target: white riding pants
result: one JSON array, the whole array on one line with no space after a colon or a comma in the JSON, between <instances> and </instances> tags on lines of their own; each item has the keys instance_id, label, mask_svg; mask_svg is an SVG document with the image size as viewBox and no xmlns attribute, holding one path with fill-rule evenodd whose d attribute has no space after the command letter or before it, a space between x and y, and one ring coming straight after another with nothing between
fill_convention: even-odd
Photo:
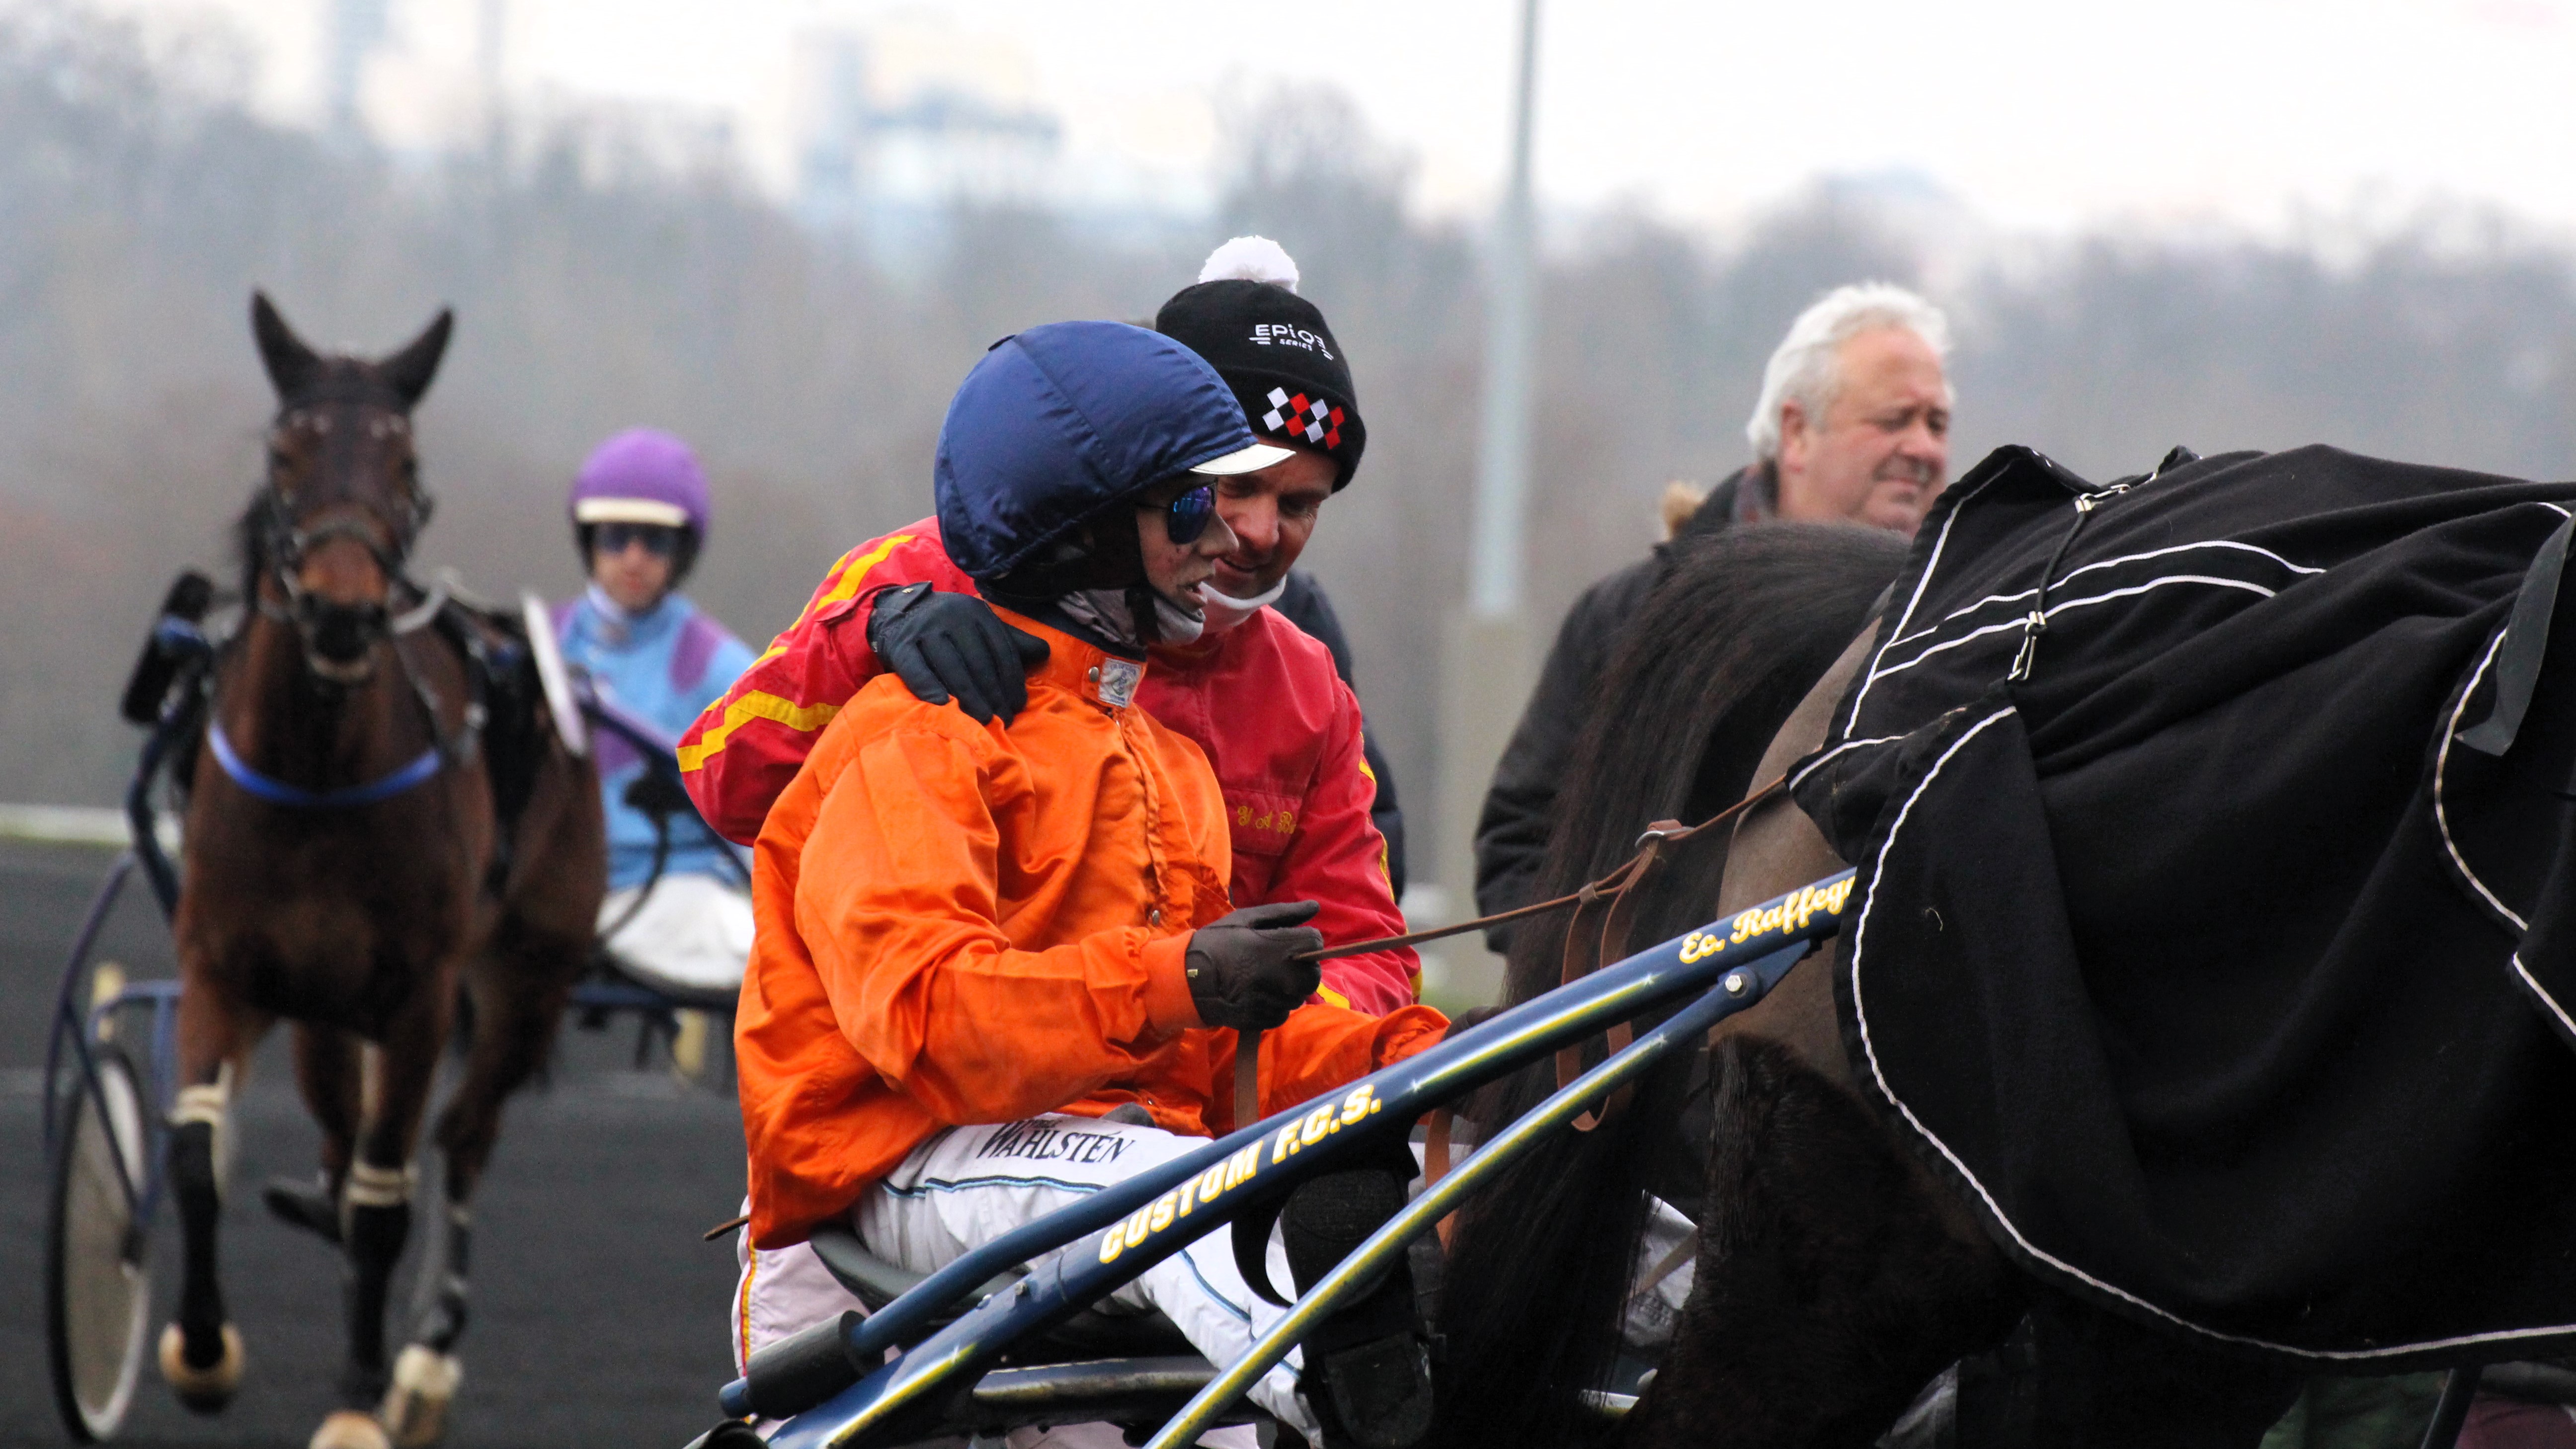
<instances>
[{"instance_id":1,"label":"white riding pants","mask_svg":"<svg viewBox=\"0 0 2576 1449\"><path fill-rule=\"evenodd\" d=\"M704 873L666 874L653 883L640 911L604 943L627 972L647 985L684 994L738 992L753 942L754 924L750 895L728 880ZM612 891L603 902L598 919L602 931L618 924L644 886Z\"/></svg>"},{"instance_id":2,"label":"white riding pants","mask_svg":"<svg viewBox=\"0 0 2576 1449\"><path fill-rule=\"evenodd\" d=\"M851 1224L871 1252L908 1270L927 1274L1010 1231L1102 1189L1205 1145L1205 1139L1179 1136L1156 1127L1052 1115L1015 1123L953 1128L916 1149L894 1172L862 1196L851 1212ZM1218 1231L1198 1239L1100 1301L1103 1310L1161 1311L1211 1364L1233 1363L1285 1313L1250 1292L1235 1266L1228 1232ZM731 1324L738 1369L754 1351L844 1310L864 1310L804 1245L782 1250L750 1250L746 1233L737 1243L743 1269ZM1317 1444L1322 1435L1296 1390L1296 1352L1252 1387L1254 1402ZM1274 1233L1268 1256L1273 1283L1284 1291L1290 1283L1284 1253ZM1252 1444L1249 1425L1204 1436L1209 1445Z\"/></svg>"}]
</instances>

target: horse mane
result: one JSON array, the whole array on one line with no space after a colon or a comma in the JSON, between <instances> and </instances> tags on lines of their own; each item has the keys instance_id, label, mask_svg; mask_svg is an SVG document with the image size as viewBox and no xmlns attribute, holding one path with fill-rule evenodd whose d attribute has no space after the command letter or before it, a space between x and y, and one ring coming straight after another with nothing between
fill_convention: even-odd
<instances>
[{"instance_id":1,"label":"horse mane","mask_svg":"<svg viewBox=\"0 0 2576 1449\"><path fill-rule=\"evenodd\" d=\"M1905 541L1882 531L1843 525L1779 523L1676 540L1665 576L1618 637L1578 738L1539 879L1540 899L1568 893L1623 863L1644 826L1661 817L1694 823L1743 797L1762 754L1791 711L1861 629L1904 558ZM1625 1112L1588 1133L1560 1132L1462 1210L1445 1274L1439 1325L1447 1344L1432 1445L1577 1444L1607 1436L1602 1421L1581 1407L1576 1392L1609 1384L1657 1157L1677 1150L1673 1129L1688 1099L1692 1062L1686 1055L1655 1069ZM1630 942L1643 946L1705 922L1717 887L1715 877L1662 881L1638 893ZM1558 985L1565 917L1525 922L1512 937L1506 997L1515 1005ZM1484 1095L1486 1123L1508 1122L1556 1090L1552 1066L1542 1062ZM1690 1162L1703 1160L1706 1144L1689 1142Z\"/></svg>"}]
</instances>

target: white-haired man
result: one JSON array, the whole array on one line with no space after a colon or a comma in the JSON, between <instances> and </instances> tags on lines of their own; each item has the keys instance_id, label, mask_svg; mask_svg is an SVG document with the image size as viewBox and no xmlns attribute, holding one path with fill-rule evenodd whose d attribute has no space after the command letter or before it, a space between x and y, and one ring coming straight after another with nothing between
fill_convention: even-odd
<instances>
[{"instance_id":1,"label":"white-haired man","mask_svg":"<svg viewBox=\"0 0 2576 1449\"><path fill-rule=\"evenodd\" d=\"M1676 533L1685 537L1770 520L1849 521L1912 534L1947 480L1947 442L1952 396L1944 371L1949 329L1940 309L1909 290L1883 282L1835 288L1800 314L1766 366L1761 396L1745 429L1755 461L1719 483ZM1658 544L1652 555L1593 584L1569 610L1483 803L1475 839L1477 907L1490 914L1529 903L1551 833L1557 786L1568 772L1581 715L1617 636L1664 575L1670 548ZM1494 950L1505 949L1508 927L1486 933Z\"/></svg>"}]
</instances>

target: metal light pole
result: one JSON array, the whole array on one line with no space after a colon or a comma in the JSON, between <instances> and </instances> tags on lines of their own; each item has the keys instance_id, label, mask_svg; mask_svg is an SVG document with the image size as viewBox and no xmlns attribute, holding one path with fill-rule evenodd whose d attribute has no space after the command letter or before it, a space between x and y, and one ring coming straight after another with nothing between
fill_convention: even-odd
<instances>
[{"instance_id":1,"label":"metal light pole","mask_svg":"<svg viewBox=\"0 0 2576 1449\"><path fill-rule=\"evenodd\" d=\"M478 0L475 62L485 144L489 147L499 147L504 120L503 83L509 0Z\"/></svg>"},{"instance_id":2,"label":"metal light pole","mask_svg":"<svg viewBox=\"0 0 2576 1449\"><path fill-rule=\"evenodd\" d=\"M1517 613L1522 601L1530 442L1530 382L1534 335L1532 264L1532 147L1539 2L1523 0L1508 185L1491 242L1490 285L1471 572L1471 611L1479 619L1500 619Z\"/></svg>"},{"instance_id":3,"label":"metal light pole","mask_svg":"<svg viewBox=\"0 0 2576 1449\"><path fill-rule=\"evenodd\" d=\"M1457 920L1475 913L1473 843L1476 819L1496 765L1535 682L1537 646L1525 609L1525 561L1532 423L1532 377L1535 336L1532 158L1539 0L1521 0L1509 179L1490 242L1482 410L1466 606L1446 621L1439 739L1441 764L1435 878L1445 899L1422 915ZM1494 999L1501 980L1501 961L1472 939L1453 941L1425 954L1426 978L1442 1002L1453 1006Z\"/></svg>"}]
</instances>

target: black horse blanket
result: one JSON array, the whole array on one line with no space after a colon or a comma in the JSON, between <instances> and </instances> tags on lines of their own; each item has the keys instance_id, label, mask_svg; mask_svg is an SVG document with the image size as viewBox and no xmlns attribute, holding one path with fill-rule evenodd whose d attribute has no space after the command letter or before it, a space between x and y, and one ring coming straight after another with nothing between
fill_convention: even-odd
<instances>
[{"instance_id":1,"label":"black horse blanket","mask_svg":"<svg viewBox=\"0 0 2576 1449\"><path fill-rule=\"evenodd\" d=\"M1922 529L1826 746L1792 772L1794 795L1859 873L1865 903L1846 934L1839 990L1854 1068L2027 1269L2095 1301L2209 1339L2357 1370L2458 1356L2511 1357L2576 1340L2576 1054L2576 782L2576 579L2557 589L2576 489L2310 449L2177 460L2150 477L2094 486L2027 448L2002 449L1951 488Z\"/></svg>"}]
</instances>

